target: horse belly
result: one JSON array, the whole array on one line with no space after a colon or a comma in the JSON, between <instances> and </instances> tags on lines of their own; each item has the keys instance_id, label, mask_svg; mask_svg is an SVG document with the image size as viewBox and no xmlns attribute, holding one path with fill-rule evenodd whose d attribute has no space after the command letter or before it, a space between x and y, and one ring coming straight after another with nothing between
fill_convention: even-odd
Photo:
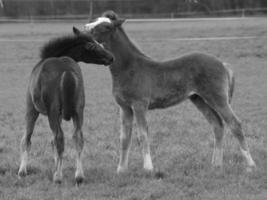
<instances>
[{"instance_id":1,"label":"horse belly","mask_svg":"<svg viewBox=\"0 0 267 200\"><path fill-rule=\"evenodd\" d=\"M170 95L162 96L155 98L154 98L150 101L148 109L161 109L176 105L180 103L186 99L188 97L184 94L174 94Z\"/></svg>"}]
</instances>

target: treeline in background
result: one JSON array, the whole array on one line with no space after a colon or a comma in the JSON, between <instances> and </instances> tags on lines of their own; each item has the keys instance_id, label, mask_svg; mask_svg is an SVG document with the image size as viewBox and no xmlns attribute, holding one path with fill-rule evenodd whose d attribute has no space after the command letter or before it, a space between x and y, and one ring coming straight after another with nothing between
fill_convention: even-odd
<instances>
[{"instance_id":1,"label":"treeline in background","mask_svg":"<svg viewBox=\"0 0 267 200\"><path fill-rule=\"evenodd\" d=\"M267 0L2 0L0 11L0 16L9 18L46 17L56 18L65 17L79 17L81 18L98 15L107 10L114 10L121 15L133 18L154 17L180 17L203 16L218 16L241 15L254 15L267 14Z\"/></svg>"}]
</instances>

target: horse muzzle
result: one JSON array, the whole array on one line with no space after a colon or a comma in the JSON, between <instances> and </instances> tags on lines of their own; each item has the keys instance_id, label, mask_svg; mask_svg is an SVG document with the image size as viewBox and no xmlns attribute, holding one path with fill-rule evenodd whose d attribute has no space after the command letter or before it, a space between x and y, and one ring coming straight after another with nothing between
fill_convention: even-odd
<instances>
[{"instance_id":1,"label":"horse muzzle","mask_svg":"<svg viewBox=\"0 0 267 200\"><path fill-rule=\"evenodd\" d=\"M104 58L103 60L103 64L106 66L111 65L114 61L115 60L113 56L112 56L108 58Z\"/></svg>"}]
</instances>

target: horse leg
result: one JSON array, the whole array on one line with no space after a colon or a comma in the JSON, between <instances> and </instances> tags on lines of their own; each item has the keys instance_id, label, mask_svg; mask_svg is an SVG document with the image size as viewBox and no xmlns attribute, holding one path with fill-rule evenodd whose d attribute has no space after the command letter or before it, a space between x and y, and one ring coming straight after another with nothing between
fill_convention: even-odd
<instances>
[{"instance_id":1,"label":"horse leg","mask_svg":"<svg viewBox=\"0 0 267 200\"><path fill-rule=\"evenodd\" d=\"M20 146L21 148L21 162L18 174L19 177L24 176L27 174L27 168L28 156L31 146L31 137L34 129L35 123L39 115L39 113L35 108L31 99L30 95L28 93L27 97L26 114L25 120L26 118L26 131L23 137L22 137Z\"/></svg>"},{"instance_id":2,"label":"horse leg","mask_svg":"<svg viewBox=\"0 0 267 200\"><path fill-rule=\"evenodd\" d=\"M144 164L143 166L145 170L151 171L153 170L153 166L150 151L150 144L148 136L148 127L146 119L146 113L147 109L143 105L135 104L133 108L134 114L136 118L136 121L138 130L139 140L142 145L142 150L144 162Z\"/></svg>"},{"instance_id":3,"label":"horse leg","mask_svg":"<svg viewBox=\"0 0 267 200\"><path fill-rule=\"evenodd\" d=\"M223 122L220 116L207 104L205 102L201 97L197 95L194 95L189 98L204 116L211 125L212 125L214 134L214 149L212 159L212 165L216 167L218 167L222 166L223 158L223 150L222 146L223 144L224 126Z\"/></svg>"},{"instance_id":4,"label":"horse leg","mask_svg":"<svg viewBox=\"0 0 267 200\"><path fill-rule=\"evenodd\" d=\"M122 107L120 108L121 126L120 143L121 143L120 157L119 164L117 169L117 173L125 172L127 170L128 166L128 155L130 147L132 135L133 116L133 112L131 108L129 107Z\"/></svg>"},{"instance_id":5,"label":"horse leg","mask_svg":"<svg viewBox=\"0 0 267 200\"><path fill-rule=\"evenodd\" d=\"M80 110L73 118L74 130L73 139L75 147L76 153L76 167L75 176L76 184L78 185L83 182L84 178L84 174L81 160L84 143L83 136L82 128L83 120L83 110Z\"/></svg>"},{"instance_id":6,"label":"horse leg","mask_svg":"<svg viewBox=\"0 0 267 200\"><path fill-rule=\"evenodd\" d=\"M55 160L56 170L53 177L53 181L56 183L61 183L62 179L62 160L64 148L64 137L63 132L60 126L60 118L58 113L56 112L50 112L48 116L49 124L54 136L54 140L53 143L55 147Z\"/></svg>"},{"instance_id":7,"label":"horse leg","mask_svg":"<svg viewBox=\"0 0 267 200\"><path fill-rule=\"evenodd\" d=\"M236 137L239 142L241 152L246 161L248 166L247 171L250 171L253 170L251 169L256 167L255 163L251 156L249 149L249 148L245 139L242 128L242 124L238 117L236 116L227 100L223 100L228 98L222 98L221 101L210 101L211 105L213 105L213 107L220 115L224 120L229 127L234 136Z\"/></svg>"},{"instance_id":8,"label":"horse leg","mask_svg":"<svg viewBox=\"0 0 267 200\"><path fill-rule=\"evenodd\" d=\"M57 156L56 155L56 151L55 153L56 149L55 144L54 140L55 142L54 138L54 134L51 139L51 144L52 150L54 157L54 162L56 163ZM59 120L59 124L63 123L62 122L62 117L60 117Z\"/></svg>"},{"instance_id":9,"label":"horse leg","mask_svg":"<svg viewBox=\"0 0 267 200\"><path fill-rule=\"evenodd\" d=\"M243 133L241 121L238 118L233 111L230 105L229 104L219 110L220 113L230 128L232 132L239 142L240 146L241 152L247 163L248 167L248 171L249 171L253 168L256 167L254 160L253 160L249 151L249 148L246 141Z\"/></svg>"}]
</instances>

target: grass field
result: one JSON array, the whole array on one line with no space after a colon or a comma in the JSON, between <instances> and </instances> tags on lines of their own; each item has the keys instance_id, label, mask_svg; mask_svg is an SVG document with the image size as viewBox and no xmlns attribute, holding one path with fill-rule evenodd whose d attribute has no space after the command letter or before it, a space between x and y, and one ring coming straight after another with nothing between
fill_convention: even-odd
<instances>
[{"instance_id":1,"label":"grass field","mask_svg":"<svg viewBox=\"0 0 267 200\"><path fill-rule=\"evenodd\" d=\"M32 140L32 147L30 158L29 174L26 178L19 180L17 174L19 163L19 143L25 129L24 115L25 111L25 94L29 76L33 67L38 61L39 49L45 41L52 37L71 32L72 24L68 23L10 24L0 24L0 199L34 200L39 199L50 200L54 199L79 200L85 199L94 200L118 199L129 200L174 200L178 199L229 200L264 200L267 196L267 66L267 18L252 18L244 20L170 22L126 23L124 27L131 37L145 53L157 60L163 60L173 58L192 51L199 51L209 53L219 57L222 61L230 63L236 75L236 84L233 102L233 108L242 120L245 133L253 156L257 164L257 171L246 174L244 161L241 156L237 142L227 129L224 142L224 165L222 169L213 169L211 165L211 159L213 148L213 136L211 128L197 109L188 101L165 110L158 110L150 112L148 117L151 141L152 157L156 171L163 172L163 179L158 179L155 173L148 174L142 170L141 150L137 145L136 134L134 134L129 160L129 172L122 175L116 175L116 169L119 157L119 111L111 93L111 79L108 67L81 64L85 81L86 101L84 130L85 144L83 161L86 179L84 184L77 189L74 184L74 172L75 168L74 149L71 139L72 124L63 122L63 128L65 132L64 179L61 185L52 184L52 177L54 169L53 157L50 142L52 135L49 128L46 117L39 117ZM233 36L257 36L253 39L183 41L174 39L181 38L204 37L231 37ZM82 27L82 23L78 22L75 26Z\"/></svg>"}]
</instances>

